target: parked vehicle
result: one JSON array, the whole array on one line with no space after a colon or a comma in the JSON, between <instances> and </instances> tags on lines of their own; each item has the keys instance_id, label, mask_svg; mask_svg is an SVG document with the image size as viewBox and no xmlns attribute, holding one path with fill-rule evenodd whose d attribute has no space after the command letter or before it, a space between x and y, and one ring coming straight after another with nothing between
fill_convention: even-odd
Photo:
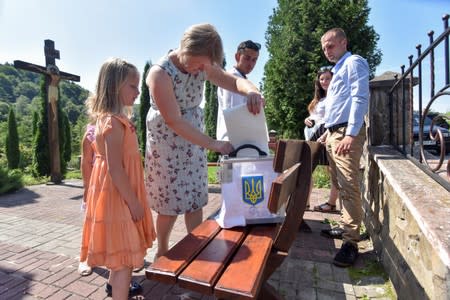
<instances>
[{"instance_id":1,"label":"parked vehicle","mask_svg":"<svg viewBox=\"0 0 450 300\"><path fill-rule=\"evenodd\" d=\"M450 126L447 122L444 116L441 114L437 112L430 112L426 115L429 117L433 120L434 120L435 124L441 127L448 129L450 129Z\"/></svg>"},{"instance_id":2,"label":"parked vehicle","mask_svg":"<svg viewBox=\"0 0 450 300\"><path fill-rule=\"evenodd\" d=\"M430 128L432 123L432 119L426 115L424 120L423 135L423 146L425 150L432 150L439 154L441 145L438 136L436 140L432 140L430 136ZM445 145L445 154L450 153L450 131L446 128L433 124L433 135L437 133L437 130L440 130L442 133ZM413 137L415 146L419 146L420 114L417 112L413 112Z\"/></svg>"}]
</instances>

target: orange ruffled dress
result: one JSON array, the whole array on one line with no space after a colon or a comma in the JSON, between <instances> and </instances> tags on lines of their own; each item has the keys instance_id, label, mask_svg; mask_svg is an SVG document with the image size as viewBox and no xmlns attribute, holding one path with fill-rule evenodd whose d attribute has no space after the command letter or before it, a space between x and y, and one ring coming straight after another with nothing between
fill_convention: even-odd
<instances>
[{"instance_id":1,"label":"orange ruffled dress","mask_svg":"<svg viewBox=\"0 0 450 300\"><path fill-rule=\"evenodd\" d=\"M144 176L142 162L134 126L126 117L115 115L107 115L102 117L97 121L96 140L94 144L96 157L91 176L87 198L87 210L83 230L80 261L87 261L88 266L104 266L112 270L117 270L125 266L134 268L141 267L147 250L152 244L156 237L152 216L148 203L144 183ZM113 134L111 121L112 117L118 119L125 128L123 144L123 166L132 186L145 211L144 218L140 221L134 222L127 204L114 185L107 168L104 137L109 134Z\"/></svg>"}]
</instances>

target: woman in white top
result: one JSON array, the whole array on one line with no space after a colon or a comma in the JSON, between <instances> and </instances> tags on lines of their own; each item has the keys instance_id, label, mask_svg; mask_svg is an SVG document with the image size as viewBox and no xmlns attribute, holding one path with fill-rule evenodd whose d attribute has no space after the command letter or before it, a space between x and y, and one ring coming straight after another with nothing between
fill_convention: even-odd
<instances>
[{"instance_id":1,"label":"woman in white top","mask_svg":"<svg viewBox=\"0 0 450 300\"><path fill-rule=\"evenodd\" d=\"M308 109L310 116L306 118L304 122L307 127L305 127L305 140L321 142L325 139L327 132L324 126L325 104L325 99L328 87L331 81L333 75L330 68L321 68L316 77L314 84L315 88L314 97L308 106ZM320 211L325 212L336 211L336 205L338 194L337 188L331 183L330 196L328 201L320 205L314 207L314 211ZM319 164L328 165L328 161L325 147L323 147L319 160Z\"/></svg>"}]
</instances>

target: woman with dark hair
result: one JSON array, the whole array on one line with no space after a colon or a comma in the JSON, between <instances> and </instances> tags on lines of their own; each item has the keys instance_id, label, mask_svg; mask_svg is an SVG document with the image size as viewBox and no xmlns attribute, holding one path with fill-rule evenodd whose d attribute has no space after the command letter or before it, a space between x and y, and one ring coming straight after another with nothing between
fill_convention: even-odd
<instances>
[{"instance_id":1,"label":"woman with dark hair","mask_svg":"<svg viewBox=\"0 0 450 300\"><path fill-rule=\"evenodd\" d=\"M333 75L330 67L322 67L319 71L314 82L314 97L308 106L308 109L310 116L306 118L304 122L307 127L305 127L305 140L321 142L325 140L326 132L324 125L325 106L324 104L328 87L331 81ZM336 204L338 196L338 190L331 182L330 196L328 201L324 203L314 207L314 211L328 212L332 212L336 211ZM324 146L320 156L320 159L319 163L323 165L328 165L327 153Z\"/></svg>"}]
</instances>

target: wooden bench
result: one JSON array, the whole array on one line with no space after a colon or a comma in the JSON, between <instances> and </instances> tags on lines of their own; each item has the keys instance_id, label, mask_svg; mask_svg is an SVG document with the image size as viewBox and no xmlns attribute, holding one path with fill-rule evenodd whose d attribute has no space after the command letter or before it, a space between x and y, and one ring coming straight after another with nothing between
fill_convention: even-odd
<instances>
[{"instance_id":1,"label":"wooden bench","mask_svg":"<svg viewBox=\"0 0 450 300\"><path fill-rule=\"evenodd\" d=\"M274 159L274 170L281 173L272 184L268 205L270 212L277 212L281 207L286 206L286 216L282 224L274 224L252 225L227 229L220 228L216 221L210 219L206 220L170 249L167 253L156 260L146 271L146 278L170 284L178 284L182 287L207 295L212 295L222 299L255 299L261 297L265 299L277 299L282 298L275 289L268 284L267 280L282 263L295 239L304 213L309 195L309 188L311 181L311 150L309 144L303 141L291 140L280 140L277 145L276 155Z\"/></svg>"}]
</instances>

